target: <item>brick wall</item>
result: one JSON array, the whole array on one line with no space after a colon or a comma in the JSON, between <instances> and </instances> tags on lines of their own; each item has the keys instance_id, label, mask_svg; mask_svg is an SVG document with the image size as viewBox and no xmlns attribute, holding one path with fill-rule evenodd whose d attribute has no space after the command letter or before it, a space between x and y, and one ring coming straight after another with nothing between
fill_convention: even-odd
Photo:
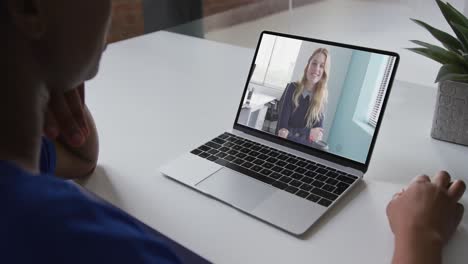
<instances>
[{"instance_id":1,"label":"brick wall","mask_svg":"<svg viewBox=\"0 0 468 264\"><path fill-rule=\"evenodd\" d=\"M264 0L203 0L203 10L204 16L207 16L222 12L239 7L257 2L260 2Z\"/></svg>"},{"instance_id":2,"label":"brick wall","mask_svg":"<svg viewBox=\"0 0 468 264\"><path fill-rule=\"evenodd\" d=\"M109 33L108 42L113 42L129 38L140 35L144 34L144 24L143 15L142 0L112 0L112 19L111 28Z\"/></svg>"}]
</instances>

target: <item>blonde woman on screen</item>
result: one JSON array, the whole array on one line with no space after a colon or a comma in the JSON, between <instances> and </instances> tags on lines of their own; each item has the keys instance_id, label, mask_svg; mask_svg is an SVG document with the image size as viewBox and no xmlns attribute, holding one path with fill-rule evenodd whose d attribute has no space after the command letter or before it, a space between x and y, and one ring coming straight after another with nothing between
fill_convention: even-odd
<instances>
[{"instance_id":1,"label":"blonde woman on screen","mask_svg":"<svg viewBox=\"0 0 468 264\"><path fill-rule=\"evenodd\" d=\"M327 86L329 75L331 60L329 52L326 48L318 48L312 54L304 70L304 74L299 82L293 82L288 84L280 100L280 105L277 135L302 144L309 145L322 139L323 135L323 127L324 111L328 96L328 88Z\"/></svg>"}]
</instances>

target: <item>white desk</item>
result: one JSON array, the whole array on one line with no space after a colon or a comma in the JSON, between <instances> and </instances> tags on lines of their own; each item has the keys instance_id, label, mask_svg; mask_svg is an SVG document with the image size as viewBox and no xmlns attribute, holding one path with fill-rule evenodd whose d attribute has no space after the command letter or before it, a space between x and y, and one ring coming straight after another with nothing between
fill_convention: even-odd
<instances>
[{"instance_id":1,"label":"white desk","mask_svg":"<svg viewBox=\"0 0 468 264\"><path fill-rule=\"evenodd\" d=\"M400 180L405 181L421 171L433 172L435 168L447 167L459 173L466 170L467 148L432 140L428 136L432 115L433 91L399 83L395 87L365 185L351 194L348 201L341 203L302 239L296 238L161 176L157 169L162 164L212 138L232 126L253 54L251 50L164 32L153 34L109 46L102 63L100 76L88 85L87 102L96 120L100 135L101 150L98 171L84 184L89 189L190 249L216 263L389 263L393 249L393 239L386 220L385 207L390 198L402 186L371 179ZM446 263L468 263L468 219L465 215L462 225L445 252ZM463 202L468 203L466 195Z\"/></svg>"}]
</instances>

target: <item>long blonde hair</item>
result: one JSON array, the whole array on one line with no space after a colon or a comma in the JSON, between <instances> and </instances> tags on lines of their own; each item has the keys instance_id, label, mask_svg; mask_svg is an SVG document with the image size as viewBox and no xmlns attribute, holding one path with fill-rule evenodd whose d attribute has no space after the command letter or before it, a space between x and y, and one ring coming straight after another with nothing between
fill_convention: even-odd
<instances>
[{"instance_id":1,"label":"long blonde hair","mask_svg":"<svg viewBox=\"0 0 468 264\"><path fill-rule=\"evenodd\" d=\"M328 50L325 48L317 48L313 53L309 59L307 64L304 70L304 73L300 82L296 82L296 88L293 94L293 103L295 108L294 112L298 108L299 104L299 98L302 94L305 88L305 85L307 81L307 73L308 69L313 57L318 54L322 53L326 57L324 71L321 80L316 84L315 89L313 95L311 99L311 103L309 107L305 118L307 122L306 125L308 128L312 128L315 124L319 122L324 110L328 97L328 87L327 87L331 62Z\"/></svg>"}]
</instances>

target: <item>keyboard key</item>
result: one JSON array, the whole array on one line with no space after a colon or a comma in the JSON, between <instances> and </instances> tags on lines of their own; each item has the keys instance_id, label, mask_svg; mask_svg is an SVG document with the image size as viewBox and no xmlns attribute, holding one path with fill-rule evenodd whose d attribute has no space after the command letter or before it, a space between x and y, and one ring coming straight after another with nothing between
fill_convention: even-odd
<instances>
[{"instance_id":1,"label":"keyboard key","mask_svg":"<svg viewBox=\"0 0 468 264\"><path fill-rule=\"evenodd\" d=\"M337 195L340 195L347 189L338 187L332 192Z\"/></svg>"},{"instance_id":2,"label":"keyboard key","mask_svg":"<svg viewBox=\"0 0 468 264\"><path fill-rule=\"evenodd\" d=\"M255 158L251 156L247 156L243 159L249 162L251 162L255 160Z\"/></svg>"},{"instance_id":3,"label":"keyboard key","mask_svg":"<svg viewBox=\"0 0 468 264\"><path fill-rule=\"evenodd\" d=\"M330 178L326 180L326 184L327 183L331 185L335 185L339 182L337 180Z\"/></svg>"},{"instance_id":4,"label":"keyboard key","mask_svg":"<svg viewBox=\"0 0 468 264\"><path fill-rule=\"evenodd\" d=\"M320 188L324 186L324 183L320 181L315 180L317 181L312 182L312 185L318 188Z\"/></svg>"},{"instance_id":5,"label":"keyboard key","mask_svg":"<svg viewBox=\"0 0 468 264\"><path fill-rule=\"evenodd\" d=\"M289 184L295 187L298 187L302 185L302 183L300 181L294 180L289 183Z\"/></svg>"},{"instance_id":6,"label":"keyboard key","mask_svg":"<svg viewBox=\"0 0 468 264\"><path fill-rule=\"evenodd\" d=\"M311 190L311 193L315 194L319 196L327 199L331 201L337 200L335 199L339 197L338 196L332 193L322 190L318 188L315 188Z\"/></svg>"},{"instance_id":7,"label":"keyboard key","mask_svg":"<svg viewBox=\"0 0 468 264\"><path fill-rule=\"evenodd\" d=\"M338 188L347 189L350 185L347 184L342 182L338 182L336 185Z\"/></svg>"},{"instance_id":8,"label":"keyboard key","mask_svg":"<svg viewBox=\"0 0 468 264\"><path fill-rule=\"evenodd\" d=\"M233 149L230 150L225 153L232 155L237 155L239 152Z\"/></svg>"},{"instance_id":9,"label":"keyboard key","mask_svg":"<svg viewBox=\"0 0 468 264\"><path fill-rule=\"evenodd\" d=\"M303 178L303 175L296 173L293 173L293 174L289 176L295 179L299 179L298 180Z\"/></svg>"},{"instance_id":10,"label":"keyboard key","mask_svg":"<svg viewBox=\"0 0 468 264\"><path fill-rule=\"evenodd\" d=\"M298 165L297 166L305 168L306 167L308 163L304 161L300 161L298 162L294 165Z\"/></svg>"},{"instance_id":11,"label":"keyboard key","mask_svg":"<svg viewBox=\"0 0 468 264\"><path fill-rule=\"evenodd\" d=\"M267 176L271 174L272 172L272 171L268 169L264 169L260 171L260 173Z\"/></svg>"},{"instance_id":12,"label":"keyboard key","mask_svg":"<svg viewBox=\"0 0 468 264\"><path fill-rule=\"evenodd\" d=\"M294 170L298 167L297 166L290 164L289 164L285 167L290 170Z\"/></svg>"},{"instance_id":13,"label":"keyboard key","mask_svg":"<svg viewBox=\"0 0 468 264\"><path fill-rule=\"evenodd\" d=\"M289 158L286 160L286 161L291 164L294 164L298 162L299 160L295 158L291 158L293 157Z\"/></svg>"},{"instance_id":14,"label":"keyboard key","mask_svg":"<svg viewBox=\"0 0 468 264\"><path fill-rule=\"evenodd\" d=\"M277 157L278 159L283 161L288 159L288 156L283 154L282 154Z\"/></svg>"},{"instance_id":15,"label":"keyboard key","mask_svg":"<svg viewBox=\"0 0 468 264\"><path fill-rule=\"evenodd\" d=\"M280 155L278 151L274 150L268 154L269 156L275 158L279 156Z\"/></svg>"},{"instance_id":16,"label":"keyboard key","mask_svg":"<svg viewBox=\"0 0 468 264\"><path fill-rule=\"evenodd\" d=\"M211 148L217 149L221 148L221 145L218 144L211 141L205 144L205 145Z\"/></svg>"},{"instance_id":17,"label":"keyboard key","mask_svg":"<svg viewBox=\"0 0 468 264\"><path fill-rule=\"evenodd\" d=\"M280 160L276 162L277 165L283 167L287 165L287 163L281 160Z\"/></svg>"},{"instance_id":18,"label":"keyboard key","mask_svg":"<svg viewBox=\"0 0 468 264\"><path fill-rule=\"evenodd\" d=\"M324 182L329 179L328 178L328 177L322 175L318 175L314 178L317 180Z\"/></svg>"},{"instance_id":19,"label":"keyboard key","mask_svg":"<svg viewBox=\"0 0 468 264\"><path fill-rule=\"evenodd\" d=\"M228 161L232 161L237 158L234 157L236 156L229 155L224 158L224 159Z\"/></svg>"},{"instance_id":20,"label":"keyboard key","mask_svg":"<svg viewBox=\"0 0 468 264\"><path fill-rule=\"evenodd\" d=\"M294 171L300 174L304 174L307 170L303 168L299 167L297 167Z\"/></svg>"},{"instance_id":21,"label":"keyboard key","mask_svg":"<svg viewBox=\"0 0 468 264\"><path fill-rule=\"evenodd\" d=\"M201 146L197 149L199 149L203 151L209 151L211 148L205 145Z\"/></svg>"},{"instance_id":22,"label":"keyboard key","mask_svg":"<svg viewBox=\"0 0 468 264\"><path fill-rule=\"evenodd\" d=\"M313 171L317 169L318 167L317 166L313 164L310 164L306 166L306 169Z\"/></svg>"},{"instance_id":23,"label":"keyboard key","mask_svg":"<svg viewBox=\"0 0 468 264\"><path fill-rule=\"evenodd\" d=\"M230 150L230 148L224 147L224 146L220 148L221 149L217 149L222 152L226 152Z\"/></svg>"},{"instance_id":24,"label":"keyboard key","mask_svg":"<svg viewBox=\"0 0 468 264\"><path fill-rule=\"evenodd\" d=\"M253 144L249 142L247 142L242 145L245 149L248 149L253 146Z\"/></svg>"},{"instance_id":25,"label":"keyboard key","mask_svg":"<svg viewBox=\"0 0 468 264\"><path fill-rule=\"evenodd\" d=\"M260 159L257 159L252 162L257 165L261 165L265 162L264 161Z\"/></svg>"},{"instance_id":26,"label":"keyboard key","mask_svg":"<svg viewBox=\"0 0 468 264\"><path fill-rule=\"evenodd\" d=\"M284 190L293 194L297 192L298 190L298 188L292 186L288 186L288 187L284 189Z\"/></svg>"},{"instance_id":27,"label":"keyboard key","mask_svg":"<svg viewBox=\"0 0 468 264\"><path fill-rule=\"evenodd\" d=\"M329 171L323 168L319 168L315 171L319 174L324 174L328 172Z\"/></svg>"},{"instance_id":28,"label":"keyboard key","mask_svg":"<svg viewBox=\"0 0 468 264\"><path fill-rule=\"evenodd\" d=\"M233 149L238 151L242 149L243 148L239 145L235 145L232 147Z\"/></svg>"},{"instance_id":29,"label":"keyboard key","mask_svg":"<svg viewBox=\"0 0 468 264\"><path fill-rule=\"evenodd\" d=\"M332 178L334 178L338 177L338 173L330 171L325 175Z\"/></svg>"},{"instance_id":30,"label":"keyboard key","mask_svg":"<svg viewBox=\"0 0 468 264\"><path fill-rule=\"evenodd\" d=\"M334 191L336 187L333 186L328 184L326 184L321 188L324 190L329 191L327 192L332 192Z\"/></svg>"},{"instance_id":31,"label":"keyboard key","mask_svg":"<svg viewBox=\"0 0 468 264\"><path fill-rule=\"evenodd\" d=\"M262 148L258 145L251 147L252 150L257 151L261 149Z\"/></svg>"},{"instance_id":32,"label":"keyboard key","mask_svg":"<svg viewBox=\"0 0 468 264\"><path fill-rule=\"evenodd\" d=\"M300 197L305 198L309 195L309 193L302 190L300 190L295 194Z\"/></svg>"},{"instance_id":33,"label":"keyboard key","mask_svg":"<svg viewBox=\"0 0 468 264\"><path fill-rule=\"evenodd\" d=\"M317 177L315 176L318 175L318 174L309 170L307 171L305 172L307 173L303 173L308 177L313 178Z\"/></svg>"},{"instance_id":34,"label":"keyboard key","mask_svg":"<svg viewBox=\"0 0 468 264\"><path fill-rule=\"evenodd\" d=\"M230 142L225 143L223 146L226 147L230 148L234 146L234 144Z\"/></svg>"},{"instance_id":35,"label":"keyboard key","mask_svg":"<svg viewBox=\"0 0 468 264\"><path fill-rule=\"evenodd\" d=\"M206 157L211 156L207 153L205 151L203 154L202 152L199 156L203 158L208 158Z\"/></svg>"},{"instance_id":36,"label":"keyboard key","mask_svg":"<svg viewBox=\"0 0 468 264\"><path fill-rule=\"evenodd\" d=\"M266 154L270 152L270 150L264 147L258 151L261 152L259 153Z\"/></svg>"},{"instance_id":37,"label":"keyboard key","mask_svg":"<svg viewBox=\"0 0 468 264\"><path fill-rule=\"evenodd\" d=\"M218 153L219 151L215 149L211 149L211 150L206 153L208 153L212 155L214 155Z\"/></svg>"},{"instance_id":38,"label":"keyboard key","mask_svg":"<svg viewBox=\"0 0 468 264\"><path fill-rule=\"evenodd\" d=\"M309 184L314 181L313 180L313 179L308 177L304 177L301 179L299 179L303 182Z\"/></svg>"},{"instance_id":39,"label":"keyboard key","mask_svg":"<svg viewBox=\"0 0 468 264\"><path fill-rule=\"evenodd\" d=\"M229 138L229 133L223 133L222 135L218 136L218 138L225 139Z\"/></svg>"},{"instance_id":40,"label":"keyboard key","mask_svg":"<svg viewBox=\"0 0 468 264\"><path fill-rule=\"evenodd\" d=\"M274 172L268 176L274 179L280 179L278 178L282 177L282 175L276 172Z\"/></svg>"},{"instance_id":41,"label":"keyboard key","mask_svg":"<svg viewBox=\"0 0 468 264\"><path fill-rule=\"evenodd\" d=\"M344 176L339 175L337 179L341 181L346 183L351 184L356 180L351 178Z\"/></svg>"},{"instance_id":42,"label":"keyboard key","mask_svg":"<svg viewBox=\"0 0 468 264\"><path fill-rule=\"evenodd\" d=\"M282 176L279 180L282 182L287 183L289 183L292 179L286 176Z\"/></svg>"},{"instance_id":43,"label":"keyboard key","mask_svg":"<svg viewBox=\"0 0 468 264\"><path fill-rule=\"evenodd\" d=\"M309 191L314 187L305 183L303 184L299 187L299 188L305 191Z\"/></svg>"},{"instance_id":44,"label":"keyboard key","mask_svg":"<svg viewBox=\"0 0 468 264\"><path fill-rule=\"evenodd\" d=\"M280 172L284 169L283 168L279 166L275 166L271 168L271 169L276 172Z\"/></svg>"},{"instance_id":45,"label":"keyboard key","mask_svg":"<svg viewBox=\"0 0 468 264\"><path fill-rule=\"evenodd\" d=\"M241 165L246 168L251 168L254 164L249 162L246 162Z\"/></svg>"},{"instance_id":46,"label":"keyboard key","mask_svg":"<svg viewBox=\"0 0 468 264\"><path fill-rule=\"evenodd\" d=\"M289 186L287 184L280 181L277 181L272 184L272 185L282 190L286 188L287 187Z\"/></svg>"},{"instance_id":47,"label":"keyboard key","mask_svg":"<svg viewBox=\"0 0 468 264\"><path fill-rule=\"evenodd\" d=\"M191 151L192 154L197 155L201 154L203 152L199 149L195 149Z\"/></svg>"},{"instance_id":48,"label":"keyboard key","mask_svg":"<svg viewBox=\"0 0 468 264\"><path fill-rule=\"evenodd\" d=\"M317 203L323 206L328 207L332 202L326 199L323 198Z\"/></svg>"},{"instance_id":49,"label":"keyboard key","mask_svg":"<svg viewBox=\"0 0 468 264\"><path fill-rule=\"evenodd\" d=\"M236 159L232 162L238 165L242 165L240 164L244 163L244 160L243 160L239 158Z\"/></svg>"},{"instance_id":50,"label":"keyboard key","mask_svg":"<svg viewBox=\"0 0 468 264\"><path fill-rule=\"evenodd\" d=\"M228 155L226 153L218 152L220 153L216 154L216 157L221 158L223 158Z\"/></svg>"},{"instance_id":51,"label":"keyboard key","mask_svg":"<svg viewBox=\"0 0 468 264\"><path fill-rule=\"evenodd\" d=\"M243 153L239 153L236 155L237 157L242 159L246 157L247 155Z\"/></svg>"},{"instance_id":52,"label":"keyboard key","mask_svg":"<svg viewBox=\"0 0 468 264\"><path fill-rule=\"evenodd\" d=\"M226 144L226 141L222 139L218 138L216 138L212 140L214 142L218 144L223 145L225 142Z\"/></svg>"},{"instance_id":53,"label":"keyboard key","mask_svg":"<svg viewBox=\"0 0 468 264\"><path fill-rule=\"evenodd\" d=\"M289 176L293 174L293 171L287 169L283 169L280 173L284 175Z\"/></svg>"},{"instance_id":54,"label":"keyboard key","mask_svg":"<svg viewBox=\"0 0 468 264\"><path fill-rule=\"evenodd\" d=\"M279 160L278 159L271 157L266 160L271 163L275 163Z\"/></svg>"},{"instance_id":55,"label":"keyboard key","mask_svg":"<svg viewBox=\"0 0 468 264\"><path fill-rule=\"evenodd\" d=\"M320 197L316 195L312 194L311 194L306 198L309 200L313 202L316 202L320 200Z\"/></svg>"},{"instance_id":56,"label":"keyboard key","mask_svg":"<svg viewBox=\"0 0 468 264\"><path fill-rule=\"evenodd\" d=\"M264 168L270 169L273 168L274 165L272 163L266 162L262 165Z\"/></svg>"},{"instance_id":57,"label":"keyboard key","mask_svg":"<svg viewBox=\"0 0 468 264\"><path fill-rule=\"evenodd\" d=\"M210 156L206 159L211 161L215 161L219 158L213 155L211 156Z\"/></svg>"},{"instance_id":58,"label":"keyboard key","mask_svg":"<svg viewBox=\"0 0 468 264\"><path fill-rule=\"evenodd\" d=\"M262 153L260 153L256 151L253 151L248 154L251 156L256 157L260 155Z\"/></svg>"},{"instance_id":59,"label":"keyboard key","mask_svg":"<svg viewBox=\"0 0 468 264\"><path fill-rule=\"evenodd\" d=\"M246 148L243 148L239 151L245 154L250 154L248 153L253 152L251 150Z\"/></svg>"},{"instance_id":60,"label":"keyboard key","mask_svg":"<svg viewBox=\"0 0 468 264\"><path fill-rule=\"evenodd\" d=\"M257 165L254 166L250 169L254 171L257 172L258 172L262 170L262 167L261 167Z\"/></svg>"},{"instance_id":61,"label":"keyboard key","mask_svg":"<svg viewBox=\"0 0 468 264\"><path fill-rule=\"evenodd\" d=\"M265 160L269 157L268 156L264 154L261 154L256 157L259 159Z\"/></svg>"}]
</instances>

